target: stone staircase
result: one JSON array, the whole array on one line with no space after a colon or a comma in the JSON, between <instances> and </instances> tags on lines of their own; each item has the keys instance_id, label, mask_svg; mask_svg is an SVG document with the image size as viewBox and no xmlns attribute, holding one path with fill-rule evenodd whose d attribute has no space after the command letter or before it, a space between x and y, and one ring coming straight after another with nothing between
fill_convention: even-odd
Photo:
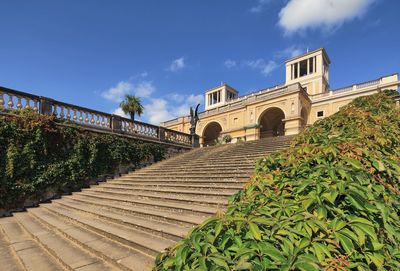
<instances>
[{"instance_id":1,"label":"stone staircase","mask_svg":"<svg viewBox=\"0 0 400 271\"><path fill-rule=\"evenodd\" d=\"M240 190L253 173L255 160L273 151L286 148L293 137L276 137L255 141L196 149L150 166L89 188L41 205L37 208L31 208L24 212L15 213L12 217L0 218L0 270L77 270L81 271L98 270L151 270L156 255L183 237L190 229L218 211L224 209L227 204L227 197Z\"/></svg>"}]
</instances>

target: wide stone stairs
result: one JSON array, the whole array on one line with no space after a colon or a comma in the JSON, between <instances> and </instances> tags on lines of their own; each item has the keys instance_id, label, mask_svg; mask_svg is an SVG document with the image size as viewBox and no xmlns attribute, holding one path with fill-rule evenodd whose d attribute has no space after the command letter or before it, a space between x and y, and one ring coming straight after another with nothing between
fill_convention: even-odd
<instances>
[{"instance_id":1,"label":"wide stone stairs","mask_svg":"<svg viewBox=\"0 0 400 271\"><path fill-rule=\"evenodd\" d=\"M293 137L276 137L255 141L196 149L122 176L99 184L48 203L43 203L37 208L31 208L24 212L14 213L12 217L0 218L0 270L78 270L82 271L97 270L151 270L156 255L183 237L194 226L202 222L208 217L225 208L227 204L227 197L237 192L249 179L254 169L255 160L271 152L287 147Z\"/></svg>"}]
</instances>

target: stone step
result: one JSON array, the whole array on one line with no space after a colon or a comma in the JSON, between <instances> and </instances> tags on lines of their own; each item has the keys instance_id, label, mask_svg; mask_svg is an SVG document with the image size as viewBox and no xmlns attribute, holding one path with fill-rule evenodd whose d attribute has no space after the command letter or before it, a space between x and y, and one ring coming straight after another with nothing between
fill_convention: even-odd
<instances>
[{"instance_id":1,"label":"stone step","mask_svg":"<svg viewBox=\"0 0 400 271\"><path fill-rule=\"evenodd\" d=\"M148 178L142 178L134 176L124 177L126 176L118 178L109 180L108 182L113 182L117 180L120 182L133 183L141 183L145 184L150 183L160 183L183 184L202 184L206 185L219 184L233 185L237 184L244 185L249 181L250 177L242 178L223 178L215 179L215 178L211 180L208 178L197 179L191 178L164 178L160 177Z\"/></svg>"},{"instance_id":2,"label":"stone step","mask_svg":"<svg viewBox=\"0 0 400 271\"><path fill-rule=\"evenodd\" d=\"M44 252L40 247L35 244L35 242L31 241L29 237L22 239L24 232L23 234L22 230L16 235L12 233L18 231L18 226L13 217L8 218L0 218L0 262L1 270L13 270L17 271L30 270L37 270L40 268L32 268L31 262L37 262L37 259L41 257ZM51 268L57 269L56 263L50 262L50 266L48 261L42 260L43 264L44 270L51 270ZM12 231L11 235L11 239L6 238L7 232L10 236L10 230ZM2 224L6 224L4 229L2 229ZM18 238L18 240L12 239L14 238ZM59 270L63 270L60 266ZM27 259L29 255L30 259Z\"/></svg>"},{"instance_id":3,"label":"stone step","mask_svg":"<svg viewBox=\"0 0 400 271\"><path fill-rule=\"evenodd\" d=\"M134 212L129 212L129 209L120 207L112 208L102 205L92 205L87 202L82 202L75 200L66 198L60 201L56 201L55 203L71 209L76 210L84 214L88 213L96 217L119 224L128 226L150 234L159 236L176 241L181 239L190 228L197 223L192 223L189 227L175 224L175 228L173 223L168 223L168 221L162 221L154 219L150 216L146 217L135 216Z\"/></svg>"},{"instance_id":4,"label":"stone step","mask_svg":"<svg viewBox=\"0 0 400 271\"><path fill-rule=\"evenodd\" d=\"M157 186L153 186L143 185L137 186L126 184L117 184L113 182L106 182L108 183L103 183L97 186L99 188L103 188L116 189L122 191L142 191L140 192L146 191L167 192L171 193L194 194L199 195L197 194L212 195L220 195L229 196L235 193L240 189L232 188L226 186L224 187L219 187L219 190L209 186L207 187L199 187L177 186L165 186L161 185Z\"/></svg>"},{"instance_id":5,"label":"stone step","mask_svg":"<svg viewBox=\"0 0 400 271\"><path fill-rule=\"evenodd\" d=\"M160 172L167 172L177 170L175 171L184 170L188 170L186 171L193 170L198 170L202 169L206 170L213 169L217 170L220 169L231 169L236 168L234 169L250 170L254 170L254 165L252 164L236 165L235 166L223 164L222 165L218 164L200 165L194 164L189 167L191 168L187 168L186 166L179 164L173 166L169 166L165 168L156 168L158 169L150 168L145 168L135 171L136 172L151 172L155 171Z\"/></svg>"},{"instance_id":6,"label":"stone step","mask_svg":"<svg viewBox=\"0 0 400 271\"><path fill-rule=\"evenodd\" d=\"M121 187L105 184L101 184L103 185L94 186L90 188L83 189L84 192L88 190L93 191L108 191L112 192L115 191L119 192L123 192L132 196L139 195L147 196L148 195L158 195L163 196L163 195L176 197L189 196L200 198L207 198L214 199L225 198L235 193L236 191L231 190L225 191L226 190L214 191L191 190L185 189L171 189L159 187L160 188L145 187L139 188L141 187L127 187L129 186Z\"/></svg>"},{"instance_id":7,"label":"stone step","mask_svg":"<svg viewBox=\"0 0 400 271\"><path fill-rule=\"evenodd\" d=\"M32 215L42 223L52 228L60 234L64 236L68 239L94 254L95 255L100 257L110 263L124 270L141 271L150 270L154 261L154 257L143 253L130 247L111 240L90 230L80 227L67 219L49 211L44 208L33 208L28 210Z\"/></svg>"},{"instance_id":8,"label":"stone step","mask_svg":"<svg viewBox=\"0 0 400 271\"><path fill-rule=\"evenodd\" d=\"M170 168L162 170L153 170L141 171L137 171L134 173L128 174L130 175L134 175L138 176L148 174L156 174L160 175L161 174L174 173L187 174L191 173L191 175L196 174L220 175L225 174L249 174L253 173L254 169L254 166L252 169L246 168L248 169L236 168L232 166L228 166L230 167L220 168L213 167L203 168L198 168L190 167L182 169Z\"/></svg>"},{"instance_id":9,"label":"stone step","mask_svg":"<svg viewBox=\"0 0 400 271\"><path fill-rule=\"evenodd\" d=\"M237 183L232 184L218 183L195 184L189 184L184 182L182 183L157 182L139 182L141 181L131 182L121 181L117 180L109 181L108 184L111 185L126 185L138 187L162 187L177 188L181 188L183 187L189 189L211 190L216 189L216 190L221 189L235 189L236 191L243 188L243 184L235 184Z\"/></svg>"},{"instance_id":10,"label":"stone step","mask_svg":"<svg viewBox=\"0 0 400 271\"><path fill-rule=\"evenodd\" d=\"M15 216L18 222L31 236L37 242L50 254L55 258L68 270L112 270L116 268L102 261L102 259L90 253L72 242L61 235L56 233L42 224L35 218L25 211L24 213L16 213Z\"/></svg>"},{"instance_id":11,"label":"stone step","mask_svg":"<svg viewBox=\"0 0 400 271\"><path fill-rule=\"evenodd\" d=\"M214 197L212 198L204 196L202 197L196 197L192 195L186 195L184 196L175 194L173 195L165 194L143 193L125 193L117 191L107 190L101 190L93 191L92 189L86 190L88 191L81 192L83 195L96 193L101 194L110 195L128 198L145 199L149 199L170 202L176 202L180 203L193 204L193 203L201 205L209 206L213 206L217 208L227 206L227 198L223 196L216 198Z\"/></svg>"},{"instance_id":12,"label":"stone step","mask_svg":"<svg viewBox=\"0 0 400 271\"><path fill-rule=\"evenodd\" d=\"M110 210L114 212L128 214L141 218L149 219L153 221L165 222L170 224L179 225L183 227L189 228L202 222L204 218L210 216L211 212L207 213L193 212L185 212L185 210L179 209L174 210L168 209L158 209L153 206L139 207L136 205L132 204L128 201L119 200L108 200L106 199L98 200L98 198L82 197L72 197L68 199L73 201L73 203L78 203L105 209ZM67 203L71 203L70 201L60 200L58 203L62 204Z\"/></svg>"},{"instance_id":13,"label":"stone step","mask_svg":"<svg viewBox=\"0 0 400 271\"><path fill-rule=\"evenodd\" d=\"M217 211L221 210L220 208L195 204L191 204L176 202L161 201L148 199L137 199L129 197L108 195L95 193L90 194L86 193L85 195L81 194L77 194L70 197L76 200L83 200L88 201L95 202L100 205L114 205L117 209L121 206L127 206L133 212L149 214L153 215L152 210L159 212L163 214L170 213L179 215L183 215L183 217L179 217L180 221L186 217L184 216L197 216L205 217L210 215L214 215Z\"/></svg>"},{"instance_id":14,"label":"stone step","mask_svg":"<svg viewBox=\"0 0 400 271\"><path fill-rule=\"evenodd\" d=\"M163 251L168 247L174 244L174 241L150 234L134 228L104 220L88 213L82 213L78 211L61 206L62 205L56 204L44 204L43 207L52 212L69 219L82 227L93 231L115 241L129 246L151 256L155 257L159 252Z\"/></svg>"},{"instance_id":15,"label":"stone step","mask_svg":"<svg viewBox=\"0 0 400 271\"><path fill-rule=\"evenodd\" d=\"M162 176L141 175L132 174L128 174L130 175L125 175L124 178L137 179L154 179L155 177L160 178L171 180L176 179L206 179L211 181L211 182L217 179L224 180L228 180L245 179L249 179L250 175L251 174L232 174L208 175L207 176L203 175L180 175L172 176L174 175Z\"/></svg>"},{"instance_id":16,"label":"stone step","mask_svg":"<svg viewBox=\"0 0 400 271\"><path fill-rule=\"evenodd\" d=\"M243 166L254 165L257 159L253 159L247 158L245 159L238 159L234 160L224 159L219 159L213 160L211 163L210 159L204 160L197 160L193 161L179 162L173 163L167 166L186 166L188 167L198 165L231 165L229 166L235 165L239 165Z\"/></svg>"}]
</instances>

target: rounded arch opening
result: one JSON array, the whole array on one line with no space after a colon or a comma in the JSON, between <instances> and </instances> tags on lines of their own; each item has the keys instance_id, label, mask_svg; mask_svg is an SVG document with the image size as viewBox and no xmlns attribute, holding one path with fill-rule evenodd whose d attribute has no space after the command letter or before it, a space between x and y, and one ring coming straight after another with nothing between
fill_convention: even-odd
<instances>
[{"instance_id":1,"label":"rounded arch opening","mask_svg":"<svg viewBox=\"0 0 400 271\"><path fill-rule=\"evenodd\" d=\"M284 131L285 131L283 119L285 118L285 116L284 112L280 108L274 107L266 110L262 113L259 120L259 124L260 138L264 138L271 137L280 136L284 135Z\"/></svg>"},{"instance_id":2,"label":"rounded arch opening","mask_svg":"<svg viewBox=\"0 0 400 271\"><path fill-rule=\"evenodd\" d=\"M215 145L216 142L215 141L219 138L222 131L222 129L221 125L217 122L212 122L208 124L207 124L203 132L203 136L202 134L203 140L203 146L210 146Z\"/></svg>"}]
</instances>

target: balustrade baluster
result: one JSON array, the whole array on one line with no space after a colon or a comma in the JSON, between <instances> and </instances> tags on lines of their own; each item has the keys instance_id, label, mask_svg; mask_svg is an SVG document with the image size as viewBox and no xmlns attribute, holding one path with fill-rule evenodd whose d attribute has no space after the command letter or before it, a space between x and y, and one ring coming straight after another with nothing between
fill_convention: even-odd
<instances>
[{"instance_id":1,"label":"balustrade baluster","mask_svg":"<svg viewBox=\"0 0 400 271\"><path fill-rule=\"evenodd\" d=\"M38 112L38 107L39 109L38 104L38 100L34 100L34 105L33 110L34 112Z\"/></svg>"},{"instance_id":2,"label":"balustrade baluster","mask_svg":"<svg viewBox=\"0 0 400 271\"><path fill-rule=\"evenodd\" d=\"M67 119L70 120L71 120L71 111L70 107L67 107Z\"/></svg>"},{"instance_id":3,"label":"balustrade baluster","mask_svg":"<svg viewBox=\"0 0 400 271\"><path fill-rule=\"evenodd\" d=\"M89 114L91 115L91 118L90 123L93 125L95 122L94 117L94 113Z\"/></svg>"},{"instance_id":4,"label":"balustrade baluster","mask_svg":"<svg viewBox=\"0 0 400 271\"><path fill-rule=\"evenodd\" d=\"M4 95L1 91L0 94L0 109L4 109L4 96L2 95Z\"/></svg>"},{"instance_id":5,"label":"balustrade baluster","mask_svg":"<svg viewBox=\"0 0 400 271\"><path fill-rule=\"evenodd\" d=\"M25 104L24 108L27 109L31 108L30 107L30 99L28 98L24 98L25 100Z\"/></svg>"},{"instance_id":6,"label":"balustrade baluster","mask_svg":"<svg viewBox=\"0 0 400 271\"><path fill-rule=\"evenodd\" d=\"M90 113L86 112L85 113L85 123L88 124L89 122L88 114Z\"/></svg>"},{"instance_id":7,"label":"balustrade baluster","mask_svg":"<svg viewBox=\"0 0 400 271\"><path fill-rule=\"evenodd\" d=\"M77 121L78 117L77 116L77 110L75 109L73 109L73 115L72 119L75 121Z\"/></svg>"},{"instance_id":8,"label":"balustrade baluster","mask_svg":"<svg viewBox=\"0 0 400 271\"><path fill-rule=\"evenodd\" d=\"M101 116L102 120L101 122L101 126L104 127L105 125L104 116Z\"/></svg>"},{"instance_id":9,"label":"balustrade baluster","mask_svg":"<svg viewBox=\"0 0 400 271\"><path fill-rule=\"evenodd\" d=\"M13 101L13 97L10 93L9 95L8 108L11 109L13 109L14 104Z\"/></svg>"},{"instance_id":10,"label":"balustrade baluster","mask_svg":"<svg viewBox=\"0 0 400 271\"><path fill-rule=\"evenodd\" d=\"M64 106L60 106L60 118L63 119L64 119L65 116L64 111Z\"/></svg>"},{"instance_id":11,"label":"balustrade baluster","mask_svg":"<svg viewBox=\"0 0 400 271\"><path fill-rule=\"evenodd\" d=\"M16 106L18 110L21 110L22 108L22 104L21 97L19 96L17 96L17 105Z\"/></svg>"},{"instance_id":12,"label":"balustrade baluster","mask_svg":"<svg viewBox=\"0 0 400 271\"><path fill-rule=\"evenodd\" d=\"M82 112L83 111L79 110L80 115L79 118L79 122L81 122L82 124L83 120Z\"/></svg>"},{"instance_id":13,"label":"balustrade baluster","mask_svg":"<svg viewBox=\"0 0 400 271\"><path fill-rule=\"evenodd\" d=\"M58 108L56 104L54 104L54 108L53 115L57 117L58 115Z\"/></svg>"},{"instance_id":14,"label":"balustrade baluster","mask_svg":"<svg viewBox=\"0 0 400 271\"><path fill-rule=\"evenodd\" d=\"M96 123L97 124L95 125L100 126L100 115L98 114L96 114L96 120L97 118Z\"/></svg>"}]
</instances>

